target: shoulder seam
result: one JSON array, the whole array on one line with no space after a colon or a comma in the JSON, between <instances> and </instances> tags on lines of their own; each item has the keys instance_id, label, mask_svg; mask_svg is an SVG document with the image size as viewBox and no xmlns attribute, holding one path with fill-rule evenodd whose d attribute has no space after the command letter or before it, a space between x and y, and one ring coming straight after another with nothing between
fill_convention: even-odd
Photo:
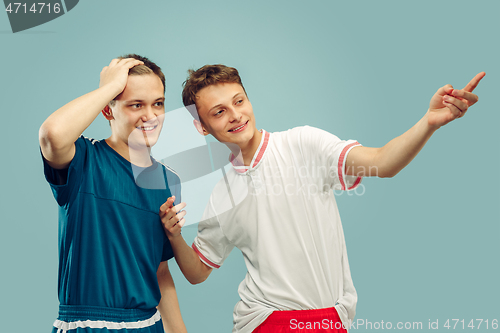
<instances>
[{"instance_id":1,"label":"shoulder seam","mask_svg":"<svg viewBox=\"0 0 500 333\"><path fill-rule=\"evenodd\" d=\"M157 162L165 167L165 168L173 173L180 179L180 177L178 173L170 167L162 162L157 160Z\"/></svg>"},{"instance_id":2,"label":"shoulder seam","mask_svg":"<svg viewBox=\"0 0 500 333\"><path fill-rule=\"evenodd\" d=\"M99 141L99 140L94 139L89 137L87 137L82 134L82 135L79 136L89 141L94 145L95 143Z\"/></svg>"}]
</instances>

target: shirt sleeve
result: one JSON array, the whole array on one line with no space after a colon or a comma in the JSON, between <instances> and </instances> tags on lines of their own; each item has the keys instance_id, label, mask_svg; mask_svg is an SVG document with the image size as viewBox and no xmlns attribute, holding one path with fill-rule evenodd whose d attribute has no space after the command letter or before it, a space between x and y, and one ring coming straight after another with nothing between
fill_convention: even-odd
<instances>
[{"instance_id":1,"label":"shirt sleeve","mask_svg":"<svg viewBox=\"0 0 500 333\"><path fill-rule=\"evenodd\" d=\"M174 206L181 203L181 183L180 179L177 174L172 171L174 170L166 169L165 172L168 187L171 195L175 196ZM162 257L161 261L165 261L169 260L174 257L173 249L172 248L169 240L165 235L165 239L163 249Z\"/></svg>"},{"instance_id":2,"label":"shirt sleeve","mask_svg":"<svg viewBox=\"0 0 500 333\"><path fill-rule=\"evenodd\" d=\"M177 174L171 173L171 175L168 179L168 184L171 194L175 196L174 206L182 202L181 197L181 181Z\"/></svg>"},{"instance_id":3,"label":"shirt sleeve","mask_svg":"<svg viewBox=\"0 0 500 333\"><path fill-rule=\"evenodd\" d=\"M165 235L165 240L164 242L162 256L161 261L167 261L173 258L174 256L173 250L171 246L170 242L166 236Z\"/></svg>"},{"instance_id":4,"label":"shirt sleeve","mask_svg":"<svg viewBox=\"0 0 500 333\"><path fill-rule=\"evenodd\" d=\"M320 129L307 126L303 126L300 132L300 139L301 153L304 155L306 163L309 161L314 169L313 174L316 177L320 177L335 190L351 190L355 188L360 184L362 177L346 175L345 168L346 158L352 148L360 145L356 140L342 140L330 133Z\"/></svg>"},{"instance_id":5,"label":"shirt sleeve","mask_svg":"<svg viewBox=\"0 0 500 333\"><path fill-rule=\"evenodd\" d=\"M54 196L59 206L63 206L69 203L73 199L75 198L82 180L85 161L88 154L85 140L81 135L75 143L75 154L67 169L56 169L50 166L42 155L42 159L44 164L44 171L45 177L50 186Z\"/></svg>"},{"instance_id":6,"label":"shirt sleeve","mask_svg":"<svg viewBox=\"0 0 500 333\"><path fill-rule=\"evenodd\" d=\"M214 209L211 198L206 208L201 221L198 226L198 233L192 245L193 248L200 258L200 260L210 267L215 268L220 268L224 261L228 257L234 246L224 235L220 226L219 218L215 212Z\"/></svg>"}]
</instances>

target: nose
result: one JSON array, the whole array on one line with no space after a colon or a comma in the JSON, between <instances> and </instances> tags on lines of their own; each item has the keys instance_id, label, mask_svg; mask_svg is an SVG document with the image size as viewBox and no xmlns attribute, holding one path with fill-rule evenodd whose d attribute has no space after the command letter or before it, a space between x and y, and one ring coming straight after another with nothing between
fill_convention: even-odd
<instances>
[{"instance_id":1,"label":"nose","mask_svg":"<svg viewBox=\"0 0 500 333\"><path fill-rule=\"evenodd\" d=\"M141 119L144 123L150 120L156 118L154 117L158 117L157 116L152 107L150 106L144 108L144 112L142 116L141 115Z\"/></svg>"},{"instance_id":2,"label":"nose","mask_svg":"<svg viewBox=\"0 0 500 333\"><path fill-rule=\"evenodd\" d=\"M238 122L241 120L242 116L242 115L236 108L232 107L228 108L228 110L230 114L230 122Z\"/></svg>"}]
</instances>

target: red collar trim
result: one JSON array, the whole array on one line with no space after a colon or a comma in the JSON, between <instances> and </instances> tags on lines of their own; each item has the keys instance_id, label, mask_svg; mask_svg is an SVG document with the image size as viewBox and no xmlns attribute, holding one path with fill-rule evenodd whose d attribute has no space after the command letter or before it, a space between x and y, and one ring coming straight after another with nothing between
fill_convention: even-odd
<instances>
[{"instance_id":1,"label":"red collar trim","mask_svg":"<svg viewBox=\"0 0 500 333\"><path fill-rule=\"evenodd\" d=\"M262 138L258 148L253 158L251 164L250 162L251 167L247 166L241 165L238 161L234 156L231 152L230 159L231 163L236 172L240 173L244 173L251 169L255 168L259 164L263 157L269 143L270 133L265 131L266 130L261 130L262 134Z\"/></svg>"}]
</instances>

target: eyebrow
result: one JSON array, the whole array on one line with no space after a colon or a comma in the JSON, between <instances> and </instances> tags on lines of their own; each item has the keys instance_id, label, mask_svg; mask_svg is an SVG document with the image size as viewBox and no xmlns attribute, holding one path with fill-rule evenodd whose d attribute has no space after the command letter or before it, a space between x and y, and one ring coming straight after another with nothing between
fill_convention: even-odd
<instances>
[{"instance_id":1,"label":"eyebrow","mask_svg":"<svg viewBox=\"0 0 500 333\"><path fill-rule=\"evenodd\" d=\"M144 100L136 99L134 100L130 100L124 101L126 104L138 102L144 102ZM165 100L165 97L161 97L154 100L154 102L163 101Z\"/></svg>"},{"instance_id":2,"label":"eyebrow","mask_svg":"<svg viewBox=\"0 0 500 333\"><path fill-rule=\"evenodd\" d=\"M208 113L209 111L209 113L213 110L223 105L221 104L217 104L219 105L216 105L209 109ZM243 93L241 92L239 92L235 94L232 98L233 99L239 95Z\"/></svg>"}]
</instances>

